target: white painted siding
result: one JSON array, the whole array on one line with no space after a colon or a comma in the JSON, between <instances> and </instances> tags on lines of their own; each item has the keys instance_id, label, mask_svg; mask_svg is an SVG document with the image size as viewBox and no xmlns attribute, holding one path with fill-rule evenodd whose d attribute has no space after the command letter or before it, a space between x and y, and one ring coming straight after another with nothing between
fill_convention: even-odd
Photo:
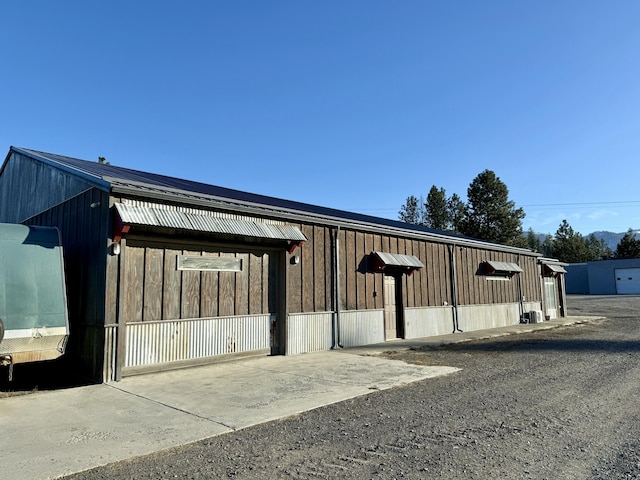
<instances>
[{"instance_id":1,"label":"white painted siding","mask_svg":"<svg viewBox=\"0 0 640 480\"><path fill-rule=\"evenodd\" d=\"M405 337L406 339L427 337L453 333L453 309L450 305L446 307L435 307L407 308L404 313L405 323Z\"/></svg>"}]
</instances>

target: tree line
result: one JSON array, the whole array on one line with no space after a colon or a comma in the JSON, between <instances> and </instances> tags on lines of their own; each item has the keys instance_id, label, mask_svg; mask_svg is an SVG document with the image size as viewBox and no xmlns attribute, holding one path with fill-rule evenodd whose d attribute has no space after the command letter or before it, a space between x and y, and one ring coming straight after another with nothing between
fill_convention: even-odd
<instances>
[{"instance_id":1,"label":"tree line","mask_svg":"<svg viewBox=\"0 0 640 480\"><path fill-rule=\"evenodd\" d=\"M455 193L448 197L444 188L433 185L425 198L412 195L408 197L398 212L398 218L402 221L427 227L436 230L459 234L493 243L531 249L544 255L568 263L577 263L595 260L614 258L640 258L640 242L630 228L613 252L602 239L598 240L593 233L586 237L573 230L566 220L562 221L555 235L548 235L542 242L531 228L525 235L521 226L526 213L509 199L509 192L505 183L491 170L484 170L473 179L467 190L467 202L463 202L460 196Z\"/></svg>"}]
</instances>

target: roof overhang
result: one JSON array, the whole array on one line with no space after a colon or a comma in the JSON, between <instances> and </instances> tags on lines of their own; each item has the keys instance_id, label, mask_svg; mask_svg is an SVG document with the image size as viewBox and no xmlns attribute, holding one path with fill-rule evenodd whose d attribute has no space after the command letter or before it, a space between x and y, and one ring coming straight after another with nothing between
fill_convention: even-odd
<instances>
[{"instance_id":1,"label":"roof overhang","mask_svg":"<svg viewBox=\"0 0 640 480\"><path fill-rule=\"evenodd\" d=\"M417 269L423 268L424 266L420 260L415 256L383 252L374 252L370 253L373 260L373 272L398 273L405 273L410 274Z\"/></svg>"},{"instance_id":2,"label":"roof overhang","mask_svg":"<svg viewBox=\"0 0 640 480\"><path fill-rule=\"evenodd\" d=\"M565 268L568 264L555 259L543 257L538 259L538 263L542 266L542 272L543 276L556 276L567 273Z\"/></svg>"},{"instance_id":3,"label":"roof overhang","mask_svg":"<svg viewBox=\"0 0 640 480\"><path fill-rule=\"evenodd\" d=\"M511 277L516 273L522 273L523 270L518 264L510 262L492 261L486 261L483 263L484 271L484 275L503 276L507 276Z\"/></svg>"},{"instance_id":4,"label":"roof overhang","mask_svg":"<svg viewBox=\"0 0 640 480\"><path fill-rule=\"evenodd\" d=\"M117 214L116 229L114 233L114 242L123 233L128 233L130 226L142 226L167 228L216 234L237 237L245 237L274 240L289 241L290 251L308 239L296 226L280 224L270 224L251 221L216 217L203 210L190 209L189 212L150 206L131 205L123 203L115 203L115 210Z\"/></svg>"}]
</instances>

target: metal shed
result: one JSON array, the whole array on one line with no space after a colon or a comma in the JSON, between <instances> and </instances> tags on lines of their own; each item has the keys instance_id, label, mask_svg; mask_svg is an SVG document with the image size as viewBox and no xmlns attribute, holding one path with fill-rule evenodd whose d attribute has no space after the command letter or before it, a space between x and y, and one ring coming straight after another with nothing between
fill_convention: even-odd
<instances>
[{"instance_id":1,"label":"metal shed","mask_svg":"<svg viewBox=\"0 0 640 480\"><path fill-rule=\"evenodd\" d=\"M387 219L321 207L12 146L0 171L0 220L58 227L68 256L71 338L70 349L91 376L114 381L124 375L201 363L232 356L300 353L381 342L394 337L413 338L520 323L526 312L543 310L542 281L537 254L527 250L497 245ZM507 275L490 275L481 265L509 266Z\"/></svg>"}]
</instances>

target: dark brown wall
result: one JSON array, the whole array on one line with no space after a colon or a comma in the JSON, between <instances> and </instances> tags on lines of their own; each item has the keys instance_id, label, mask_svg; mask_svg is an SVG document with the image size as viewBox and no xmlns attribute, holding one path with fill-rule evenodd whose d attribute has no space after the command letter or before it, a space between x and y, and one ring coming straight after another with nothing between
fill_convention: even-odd
<instances>
[{"instance_id":1,"label":"dark brown wall","mask_svg":"<svg viewBox=\"0 0 640 480\"><path fill-rule=\"evenodd\" d=\"M14 152L10 156L0 176L0 222L13 223L22 223L27 219L67 200L94 186L95 185L79 177L57 169L18 153Z\"/></svg>"},{"instance_id":2,"label":"dark brown wall","mask_svg":"<svg viewBox=\"0 0 640 480\"><path fill-rule=\"evenodd\" d=\"M369 273L368 256L373 250L415 256L426 266L402 277L404 307L440 306L453 304L451 261L449 245L395 236L341 229L338 234L340 274L340 309L353 310L382 308L382 273ZM525 301L540 301L540 291L535 257L469 247L454 247L457 274L458 304L463 305L519 302L518 281ZM332 275L332 253L335 228L297 224L309 240L292 254L300 258L300 264L288 263L288 312L315 312L332 310L331 284L335 280ZM519 279L516 275L509 281L490 281L479 270L482 262L490 260L517 263L524 270ZM324 277L325 282L317 281Z\"/></svg>"},{"instance_id":3,"label":"dark brown wall","mask_svg":"<svg viewBox=\"0 0 640 480\"><path fill-rule=\"evenodd\" d=\"M104 354L105 294L107 241L109 220L108 193L95 189L91 189L25 221L26 224L57 227L60 232L64 254L70 328L70 336L66 356L71 364L84 366L82 373L92 378L100 378Z\"/></svg>"},{"instance_id":4,"label":"dark brown wall","mask_svg":"<svg viewBox=\"0 0 640 480\"><path fill-rule=\"evenodd\" d=\"M276 280L275 263L271 261L271 255L263 250L248 251L244 246L225 246L202 243L183 244L151 237L137 237L129 235L120 255L112 258L109 277L118 279L117 271L122 270L120 281L124 282L122 313L124 322L140 322L147 321L274 313L276 309L274 284ZM230 257L242 259L242 272L190 271L177 269L177 255L199 256ZM110 311L109 316L115 317L115 311ZM116 266L114 259L119 259Z\"/></svg>"}]
</instances>

